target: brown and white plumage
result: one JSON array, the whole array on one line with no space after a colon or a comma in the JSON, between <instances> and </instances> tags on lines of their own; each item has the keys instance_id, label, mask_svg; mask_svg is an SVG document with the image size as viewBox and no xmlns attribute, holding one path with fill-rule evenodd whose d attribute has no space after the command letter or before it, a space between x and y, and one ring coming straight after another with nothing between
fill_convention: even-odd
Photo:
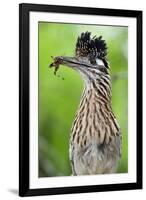
<instances>
[{"instance_id":1,"label":"brown and white plumage","mask_svg":"<svg viewBox=\"0 0 146 200\"><path fill-rule=\"evenodd\" d=\"M54 63L50 66L59 66L59 64L67 65L80 73L82 78L83 78L85 87L82 95L75 119L72 126L70 140L70 158L72 165L73 176L74 175L101 174L117 172L116 171L121 152L121 133L120 128L114 115L112 110L111 99L111 84L109 70L109 65L106 58L107 54L107 49L105 41L101 37L95 37L91 38L91 32L85 32L77 39L76 48L76 54L74 58L68 57L62 57L62 56L54 58Z\"/></svg>"}]
</instances>

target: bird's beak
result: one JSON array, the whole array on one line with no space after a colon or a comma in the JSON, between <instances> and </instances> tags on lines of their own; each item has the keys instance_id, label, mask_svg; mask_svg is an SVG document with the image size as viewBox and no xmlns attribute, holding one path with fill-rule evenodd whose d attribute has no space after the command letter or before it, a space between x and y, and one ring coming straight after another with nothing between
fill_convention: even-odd
<instances>
[{"instance_id":1,"label":"bird's beak","mask_svg":"<svg viewBox=\"0 0 146 200\"><path fill-rule=\"evenodd\" d=\"M91 67L90 64L84 63L80 61L80 60L75 57L74 57L59 56L54 58L53 57L54 61L50 66L51 67L56 66L54 67L59 67L59 65L65 65L72 68L77 68L81 66L84 66Z\"/></svg>"}]
</instances>

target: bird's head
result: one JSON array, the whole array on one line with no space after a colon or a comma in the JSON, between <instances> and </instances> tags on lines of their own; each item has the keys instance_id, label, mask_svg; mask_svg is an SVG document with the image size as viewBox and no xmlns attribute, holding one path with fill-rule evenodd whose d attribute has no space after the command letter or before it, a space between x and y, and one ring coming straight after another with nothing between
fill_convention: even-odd
<instances>
[{"instance_id":1,"label":"bird's head","mask_svg":"<svg viewBox=\"0 0 146 200\"><path fill-rule=\"evenodd\" d=\"M79 72L82 76L84 80L88 81L96 79L103 73L107 74L108 72L109 65L106 58L107 52L107 48L106 44L104 40L102 40L102 36L98 37L95 36L91 38L91 33L89 32L84 32L86 33L81 33L81 36L79 36L76 43L75 56L76 57L58 56L54 58L54 62L50 65L50 67L55 66L56 70L58 69L59 65L65 65L72 68Z\"/></svg>"}]
</instances>

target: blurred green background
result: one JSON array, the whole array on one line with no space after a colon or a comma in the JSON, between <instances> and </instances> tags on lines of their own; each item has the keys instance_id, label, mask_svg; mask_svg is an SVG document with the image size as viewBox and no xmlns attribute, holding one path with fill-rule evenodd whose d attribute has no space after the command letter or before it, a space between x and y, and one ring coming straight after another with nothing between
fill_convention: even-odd
<instances>
[{"instance_id":1,"label":"blurred green background","mask_svg":"<svg viewBox=\"0 0 146 200\"><path fill-rule=\"evenodd\" d=\"M118 173L126 173L128 169L128 141L127 137L128 115L128 64L127 60L128 56L127 49L128 51L128 28L126 27L107 26L83 25L74 24L54 23L39 22L39 153L39 177L58 176L66 176L71 175L71 169L69 159L69 139L70 131L79 102L83 87L83 82L81 79L79 74L71 69L64 66L60 67L57 73L60 77L54 75L54 69L48 67L52 61L51 56L61 56L59 55L73 56L75 52L75 46L78 35L85 31L92 32L92 36L96 35L98 36L102 35L104 40L106 40L108 48L108 58L111 67L110 69L112 80L112 106L121 128L123 137L122 144L122 156L118 170Z\"/></svg>"}]
</instances>

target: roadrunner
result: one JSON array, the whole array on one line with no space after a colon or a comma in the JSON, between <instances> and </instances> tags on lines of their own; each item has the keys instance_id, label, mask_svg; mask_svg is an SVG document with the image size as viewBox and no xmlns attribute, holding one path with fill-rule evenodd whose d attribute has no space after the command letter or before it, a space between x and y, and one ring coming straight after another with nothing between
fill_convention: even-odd
<instances>
[{"instance_id":1,"label":"roadrunner","mask_svg":"<svg viewBox=\"0 0 146 200\"><path fill-rule=\"evenodd\" d=\"M91 32L86 32L81 34L81 35L77 40L75 53L75 57L58 56L54 58L54 62L49 67L55 67L55 73L60 65L65 65L75 70L80 73L82 78L84 81L84 88L83 92L77 112L75 119L72 126L70 140L70 157L72 168L73 175L87 175L102 174L115 173L116 171L121 152L121 133L120 128L116 119L113 113L111 103L111 84L109 70L109 64L107 60L107 48L106 44L104 40L102 40L102 36L98 37L91 37Z\"/></svg>"}]
</instances>

